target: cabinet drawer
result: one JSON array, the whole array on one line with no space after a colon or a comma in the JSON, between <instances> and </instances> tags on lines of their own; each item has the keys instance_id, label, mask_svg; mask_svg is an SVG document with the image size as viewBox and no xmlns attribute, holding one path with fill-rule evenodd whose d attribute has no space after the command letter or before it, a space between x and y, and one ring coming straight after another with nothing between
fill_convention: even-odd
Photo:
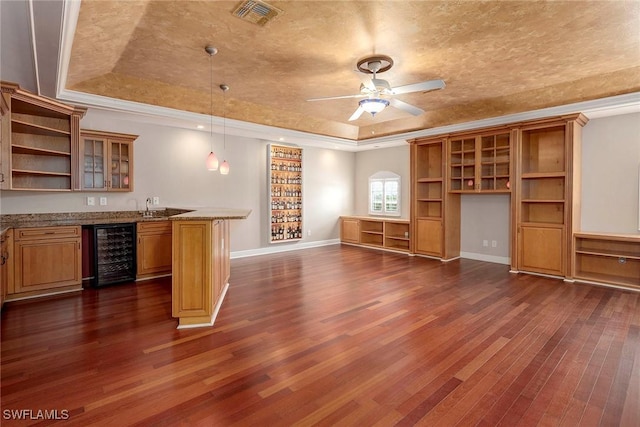
<instances>
[{"instance_id":1,"label":"cabinet drawer","mask_svg":"<svg viewBox=\"0 0 640 427\"><path fill-rule=\"evenodd\" d=\"M137 223L137 234L152 233L171 233L172 229L171 222L170 220L163 220L161 221L157 221L141 222Z\"/></svg>"},{"instance_id":2,"label":"cabinet drawer","mask_svg":"<svg viewBox=\"0 0 640 427\"><path fill-rule=\"evenodd\" d=\"M81 237L81 226L57 226L55 227L48 227L26 228L17 229L15 241L34 240L56 238Z\"/></svg>"}]
</instances>

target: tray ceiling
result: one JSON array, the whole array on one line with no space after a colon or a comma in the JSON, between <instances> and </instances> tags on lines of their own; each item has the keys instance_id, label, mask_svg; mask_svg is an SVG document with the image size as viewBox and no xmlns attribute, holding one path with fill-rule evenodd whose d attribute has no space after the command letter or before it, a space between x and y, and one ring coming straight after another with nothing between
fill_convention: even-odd
<instances>
[{"instance_id":1,"label":"tray ceiling","mask_svg":"<svg viewBox=\"0 0 640 427\"><path fill-rule=\"evenodd\" d=\"M274 1L269 3L282 12L262 27L232 15L239 1L126 1L84 0L80 7L65 85L65 89L203 114L210 113L210 60L214 71L214 115L223 116L221 82L231 87L226 96L226 118L354 140L358 140L471 121L640 91L640 1L475 2L395 1ZM357 99L306 102L310 98L357 94L360 82L356 61L373 53L391 56L395 66L379 76L395 86L442 78L448 86L442 91L397 95L398 99L425 109L426 113L416 117L390 107L374 117L365 113L354 123L347 120L357 107ZM208 43L218 48L218 54L211 59L203 49Z\"/></svg>"}]
</instances>

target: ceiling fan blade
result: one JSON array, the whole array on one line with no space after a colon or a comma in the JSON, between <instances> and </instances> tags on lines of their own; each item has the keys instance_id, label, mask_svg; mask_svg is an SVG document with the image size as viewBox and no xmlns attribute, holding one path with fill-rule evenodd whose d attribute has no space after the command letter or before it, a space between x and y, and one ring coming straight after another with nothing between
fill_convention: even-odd
<instances>
[{"instance_id":1,"label":"ceiling fan blade","mask_svg":"<svg viewBox=\"0 0 640 427\"><path fill-rule=\"evenodd\" d=\"M446 86L444 81L440 79L436 79L419 83L412 84L396 87L392 89L393 94L401 94L415 92L424 92L433 90L442 89Z\"/></svg>"},{"instance_id":2,"label":"ceiling fan blade","mask_svg":"<svg viewBox=\"0 0 640 427\"><path fill-rule=\"evenodd\" d=\"M409 113L410 114L417 116L424 113L424 110L420 109L420 108L399 100L394 98L390 98L389 101L390 105L394 107Z\"/></svg>"},{"instance_id":3,"label":"ceiling fan blade","mask_svg":"<svg viewBox=\"0 0 640 427\"><path fill-rule=\"evenodd\" d=\"M353 121L358 119L362 114L365 111L360 105L348 120L349 121Z\"/></svg>"},{"instance_id":4,"label":"ceiling fan blade","mask_svg":"<svg viewBox=\"0 0 640 427\"><path fill-rule=\"evenodd\" d=\"M307 99L307 101L319 101L328 100L341 99L358 98L362 98L368 96L364 94L357 94L355 95L349 95L341 96L329 97L315 98Z\"/></svg>"},{"instance_id":5,"label":"ceiling fan blade","mask_svg":"<svg viewBox=\"0 0 640 427\"><path fill-rule=\"evenodd\" d=\"M376 91L376 87L371 77L370 76L365 74L359 73L358 76L360 78L362 85L363 86L370 92L374 92Z\"/></svg>"}]
</instances>

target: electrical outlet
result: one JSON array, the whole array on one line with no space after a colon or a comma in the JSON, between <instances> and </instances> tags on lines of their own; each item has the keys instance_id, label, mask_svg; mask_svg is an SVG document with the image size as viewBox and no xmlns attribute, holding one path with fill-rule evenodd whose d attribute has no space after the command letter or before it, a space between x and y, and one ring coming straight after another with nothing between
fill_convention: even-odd
<instances>
[{"instance_id":1,"label":"electrical outlet","mask_svg":"<svg viewBox=\"0 0 640 427\"><path fill-rule=\"evenodd\" d=\"M106 206L107 204L107 197L100 197L100 200L99 201L101 206Z\"/></svg>"},{"instance_id":2,"label":"electrical outlet","mask_svg":"<svg viewBox=\"0 0 640 427\"><path fill-rule=\"evenodd\" d=\"M482 246L484 247L488 247L488 240L483 240L482 242Z\"/></svg>"},{"instance_id":3,"label":"electrical outlet","mask_svg":"<svg viewBox=\"0 0 640 427\"><path fill-rule=\"evenodd\" d=\"M160 204L159 197L155 196L154 198L153 196L152 203L154 205L158 205Z\"/></svg>"},{"instance_id":4,"label":"electrical outlet","mask_svg":"<svg viewBox=\"0 0 640 427\"><path fill-rule=\"evenodd\" d=\"M93 197L87 197L87 199L86 201L88 206L94 206L95 204L95 198Z\"/></svg>"},{"instance_id":5,"label":"electrical outlet","mask_svg":"<svg viewBox=\"0 0 640 427\"><path fill-rule=\"evenodd\" d=\"M496 248L497 246L497 242L496 240L492 240L491 244L492 248Z\"/></svg>"},{"instance_id":6,"label":"electrical outlet","mask_svg":"<svg viewBox=\"0 0 640 427\"><path fill-rule=\"evenodd\" d=\"M310 228L307 232L307 235L310 236L311 236L311 232Z\"/></svg>"}]
</instances>

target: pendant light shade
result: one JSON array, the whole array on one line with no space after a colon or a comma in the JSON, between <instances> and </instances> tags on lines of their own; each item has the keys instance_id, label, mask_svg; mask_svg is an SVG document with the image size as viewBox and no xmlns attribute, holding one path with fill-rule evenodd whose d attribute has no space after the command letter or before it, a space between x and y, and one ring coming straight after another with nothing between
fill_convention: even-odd
<instances>
[{"instance_id":1,"label":"pendant light shade","mask_svg":"<svg viewBox=\"0 0 640 427\"><path fill-rule=\"evenodd\" d=\"M229 164L225 159L222 164L220 166L220 174L224 175L228 175L229 173L230 168Z\"/></svg>"},{"instance_id":2,"label":"pendant light shade","mask_svg":"<svg viewBox=\"0 0 640 427\"><path fill-rule=\"evenodd\" d=\"M206 166L207 170L211 171L215 171L218 170L219 165L219 161L217 157L213 151L211 151L208 156L206 160Z\"/></svg>"}]
</instances>

